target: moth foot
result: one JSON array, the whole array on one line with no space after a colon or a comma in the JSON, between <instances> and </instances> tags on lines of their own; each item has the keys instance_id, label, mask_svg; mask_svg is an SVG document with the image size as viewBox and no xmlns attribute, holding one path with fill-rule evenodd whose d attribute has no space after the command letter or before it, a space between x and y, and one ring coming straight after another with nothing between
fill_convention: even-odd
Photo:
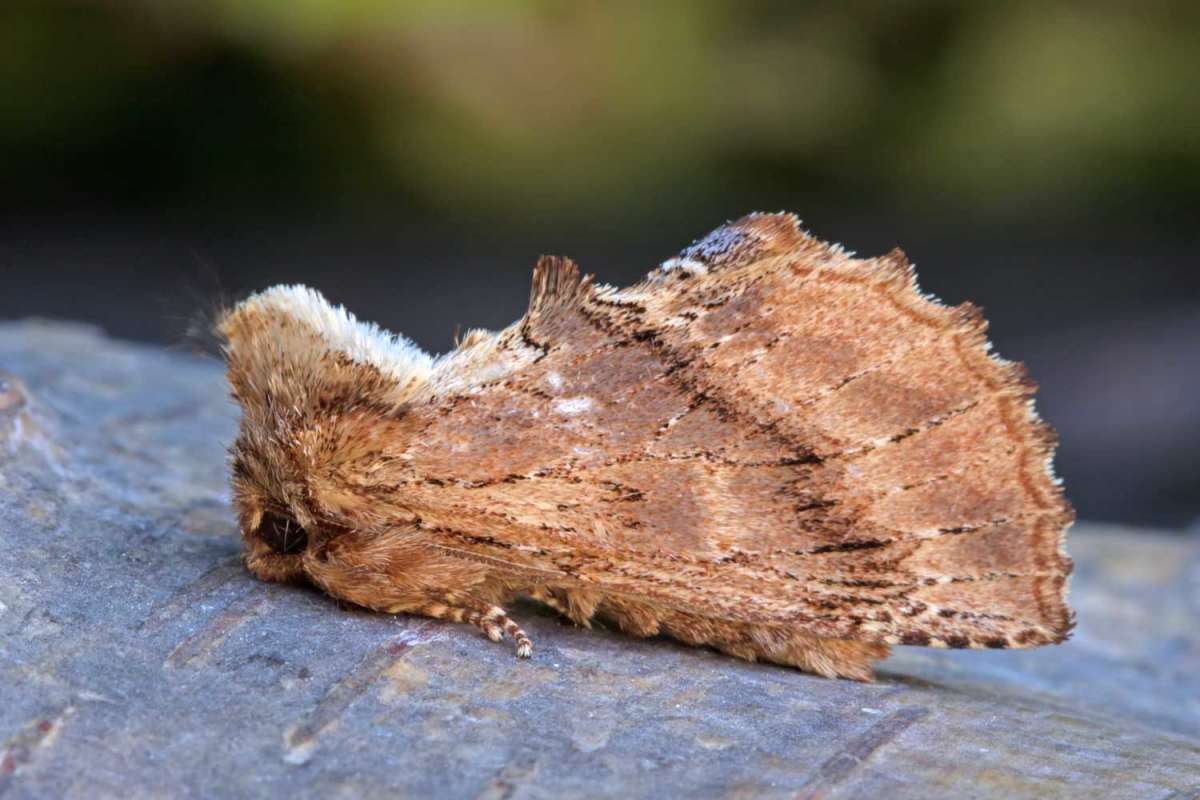
<instances>
[{"instance_id":1,"label":"moth foot","mask_svg":"<svg viewBox=\"0 0 1200 800\"><path fill-rule=\"evenodd\" d=\"M497 606L491 606L474 621L483 630L490 640L498 642L506 635L512 638L516 644L516 655L520 658L531 658L533 648L532 643L526 634L507 614L504 609Z\"/></svg>"}]
</instances>

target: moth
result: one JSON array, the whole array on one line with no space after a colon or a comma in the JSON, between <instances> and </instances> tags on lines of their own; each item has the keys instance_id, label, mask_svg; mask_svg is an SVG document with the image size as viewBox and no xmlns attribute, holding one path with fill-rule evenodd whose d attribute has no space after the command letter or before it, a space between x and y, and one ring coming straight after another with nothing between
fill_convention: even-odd
<instances>
[{"instance_id":1,"label":"moth","mask_svg":"<svg viewBox=\"0 0 1200 800\"><path fill-rule=\"evenodd\" d=\"M309 288L279 285L248 298L219 319L230 385L243 414L232 452L232 485L248 568L265 581L308 581L337 598L380 612L413 614L475 625L494 641L511 636L518 656L530 657L533 643L504 609L518 595L534 598L582 627L601 619L636 637L666 635L742 658L780 663L822 675L871 680L873 664L897 644L958 648L1019 648L1062 642L1074 623L1064 595L1071 566L1063 541L1074 514L1050 468L1055 436L1033 411L1034 386L1019 365L991 355L981 312L969 303L949 308L917 290L913 269L900 251L862 260L806 234L792 214L753 214L715 230L626 289L596 284L565 257L537 261L527 314L501 332L470 331L452 352L433 358L405 339L359 321Z\"/></svg>"}]
</instances>

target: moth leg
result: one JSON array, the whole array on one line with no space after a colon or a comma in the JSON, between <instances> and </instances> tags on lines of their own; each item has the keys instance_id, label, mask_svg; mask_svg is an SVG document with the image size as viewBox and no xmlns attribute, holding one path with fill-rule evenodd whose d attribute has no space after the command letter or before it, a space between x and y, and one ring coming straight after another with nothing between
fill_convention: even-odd
<instances>
[{"instance_id":1,"label":"moth leg","mask_svg":"<svg viewBox=\"0 0 1200 800\"><path fill-rule=\"evenodd\" d=\"M560 601L556 595L550 590L540 586L533 589L530 593L531 598L547 606L562 615L569 617L570 613L570 609Z\"/></svg>"},{"instance_id":2,"label":"moth leg","mask_svg":"<svg viewBox=\"0 0 1200 800\"><path fill-rule=\"evenodd\" d=\"M573 596L568 592L566 601L561 600L554 590L539 585L529 592L529 596L552 609L576 624L586 628L591 628L590 618L595 609L596 601L580 603L577 595Z\"/></svg>"},{"instance_id":3,"label":"moth leg","mask_svg":"<svg viewBox=\"0 0 1200 800\"><path fill-rule=\"evenodd\" d=\"M502 637L499 630L511 637L516 643L516 653L519 658L529 658L532 654L533 644L526 634L507 614L504 610L498 606L492 605L484 611L475 624L481 627L492 641L499 641ZM471 611L468 616L482 613L477 611Z\"/></svg>"},{"instance_id":4,"label":"moth leg","mask_svg":"<svg viewBox=\"0 0 1200 800\"><path fill-rule=\"evenodd\" d=\"M516 655L520 658L529 658L532 654L533 644L524 631L509 617L504 609L495 605L481 604L477 606L466 606L435 602L416 608L414 612L428 617L476 625L491 641L500 642L506 634L516 642Z\"/></svg>"}]
</instances>

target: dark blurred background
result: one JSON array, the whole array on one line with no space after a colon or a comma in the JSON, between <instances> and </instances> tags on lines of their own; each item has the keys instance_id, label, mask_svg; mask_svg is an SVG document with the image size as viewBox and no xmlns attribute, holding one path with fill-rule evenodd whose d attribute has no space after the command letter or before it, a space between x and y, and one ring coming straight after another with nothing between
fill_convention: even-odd
<instances>
[{"instance_id":1,"label":"dark blurred background","mask_svg":"<svg viewBox=\"0 0 1200 800\"><path fill-rule=\"evenodd\" d=\"M0 20L0 317L42 316L90 321L118 336L191 348L189 334L220 303L276 282L303 282L435 351L448 349L455 327L502 327L525 308L530 266L540 252L566 253L607 282L627 282L719 223L753 209L796 211L814 233L868 255L900 245L918 265L923 287L952 303L970 298L985 306L1000 353L1026 362L1042 386L1039 407L1062 435L1058 467L1083 518L1181 527L1200 516L1200 273L1196 270L1200 184L1200 2L684 2L390 2L386 0L3 0Z\"/></svg>"}]
</instances>

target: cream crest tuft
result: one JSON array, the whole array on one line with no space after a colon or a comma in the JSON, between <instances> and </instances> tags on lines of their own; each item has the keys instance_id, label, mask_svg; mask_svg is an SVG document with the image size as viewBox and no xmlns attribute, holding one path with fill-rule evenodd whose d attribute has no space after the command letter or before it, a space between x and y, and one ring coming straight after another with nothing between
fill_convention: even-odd
<instances>
[{"instance_id":1,"label":"cream crest tuft","mask_svg":"<svg viewBox=\"0 0 1200 800\"><path fill-rule=\"evenodd\" d=\"M269 318L281 313L301 323L322 340L330 350L343 353L353 361L373 366L399 383L406 383L413 379L426 380L432 371L434 358L404 336L392 333L371 322L360 321L342 306L331 303L319 292L304 285L277 285L256 294L239 304L238 311L258 313Z\"/></svg>"}]
</instances>

